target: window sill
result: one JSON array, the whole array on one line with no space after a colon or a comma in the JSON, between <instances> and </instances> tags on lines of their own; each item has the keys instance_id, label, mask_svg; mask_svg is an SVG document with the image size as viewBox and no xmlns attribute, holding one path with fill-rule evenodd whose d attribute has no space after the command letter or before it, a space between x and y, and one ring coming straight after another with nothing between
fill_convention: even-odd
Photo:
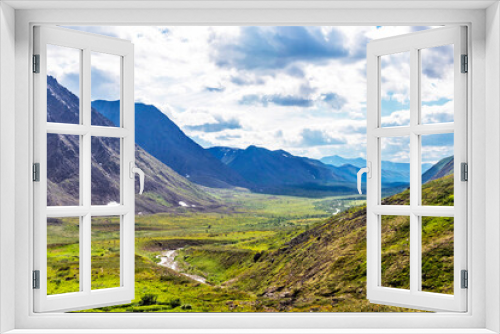
<instances>
[{"instance_id":1,"label":"window sill","mask_svg":"<svg viewBox=\"0 0 500 334\"><path fill-rule=\"evenodd\" d=\"M122 330L118 329L114 330L91 330L69 329L58 329L54 330L46 329L22 329L7 331L5 334L234 334L303 334L378 334L382 333L387 334L455 334L479 334L496 333L486 329L238 329L208 329L204 330L200 329L166 329L156 330L152 329L146 330L136 330L138 329Z\"/></svg>"}]
</instances>

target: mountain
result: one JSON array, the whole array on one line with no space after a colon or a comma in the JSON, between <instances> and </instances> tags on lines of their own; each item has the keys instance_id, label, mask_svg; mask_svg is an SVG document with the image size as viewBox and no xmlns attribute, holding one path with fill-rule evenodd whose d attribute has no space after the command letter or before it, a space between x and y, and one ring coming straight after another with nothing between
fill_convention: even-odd
<instances>
[{"instance_id":1,"label":"mountain","mask_svg":"<svg viewBox=\"0 0 500 334\"><path fill-rule=\"evenodd\" d=\"M323 163L339 167L346 164L349 164L354 166L360 168L366 167L366 160L360 157L352 159L344 158L340 156L336 155L332 156L329 156L318 159Z\"/></svg>"},{"instance_id":2,"label":"mountain","mask_svg":"<svg viewBox=\"0 0 500 334\"><path fill-rule=\"evenodd\" d=\"M360 157L352 159L344 158L337 155L320 158L320 161L324 163L339 167L345 164L350 164L357 167L361 168L366 167L366 160ZM409 163L397 163L389 161L382 161L382 169L388 172L392 171L402 173L407 181L409 173ZM423 173L430 169L433 165L429 163L424 163L426 164L422 164L422 171Z\"/></svg>"},{"instance_id":3,"label":"mountain","mask_svg":"<svg viewBox=\"0 0 500 334\"><path fill-rule=\"evenodd\" d=\"M450 156L442 159L434 165L422 175L422 183L425 183L454 173L454 156Z\"/></svg>"},{"instance_id":4,"label":"mountain","mask_svg":"<svg viewBox=\"0 0 500 334\"><path fill-rule=\"evenodd\" d=\"M303 311L307 310L349 312L380 311L398 311L398 309L370 303L366 298L366 206L358 206L336 215L322 223L293 236L282 246L277 249L262 250L255 254L250 253L251 259L247 262L241 256L233 261L235 267L244 263L253 263L240 275L229 281L229 285L244 291L248 291L267 298L265 305L277 311ZM453 293L453 242L453 218L441 217L425 217L422 221L422 255L423 269L422 284L425 291ZM383 219L382 230L382 242L384 246L381 254L384 286L409 289L409 218L399 216L388 216ZM431 195L432 205L450 205L449 201L453 194L453 176L446 176L435 181L431 181L423 185L423 190ZM385 199L383 204L392 205L409 204L409 189L401 193ZM228 259L212 252L213 266L222 267L231 263ZM208 253L211 248L205 247Z\"/></svg>"},{"instance_id":5,"label":"mountain","mask_svg":"<svg viewBox=\"0 0 500 334\"><path fill-rule=\"evenodd\" d=\"M357 175L359 167L349 164L338 166L329 165L317 160L304 157L299 157L282 150L271 151L261 147L251 146L245 149L240 149L220 146L207 149L210 153L246 179L250 183L254 184L253 190L260 192L309 196L313 195L352 194L356 192ZM409 170L407 174L388 170L383 170L382 175L384 187L388 188L399 187L395 190L388 193L392 194L407 186ZM366 181L365 175L362 182Z\"/></svg>"},{"instance_id":6,"label":"mountain","mask_svg":"<svg viewBox=\"0 0 500 334\"><path fill-rule=\"evenodd\" d=\"M273 151L263 148L254 146L250 146L243 150L224 147L213 147L206 150L212 154L248 181L259 187L270 187L300 185L312 183L321 184L336 182L353 182L355 179L350 169L326 165L319 161L307 158L295 156L283 150L277 150Z\"/></svg>"},{"instance_id":7,"label":"mountain","mask_svg":"<svg viewBox=\"0 0 500 334\"><path fill-rule=\"evenodd\" d=\"M136 211L145 213L164 212L183 206L188 206L193 210L205 210L209 208L213 209L221 206L217 200L181 176L136 145L136 165L146 173L144 195L136 195ZM79 200L79 136L50 134L47 137L48 205L78 205ZM93 205L104 205L119 201L120 149L120 139L101 137L93 137L91 143L91 189L92 197L91 201ZM71 123L78 123L79 117L78 111L79 99L67 89L59 84L55 78L48 76L47 81L47 120ZM113 126L111 121L92 108L91 113L92 125ZM138 182L136 182L136 193L138 190Z\"/></svg>"},{"instance_id":8,"label":"mountain","mask_svg":"<svg viewBox=\"0 0 500 334\"><path fill-rule=\"evenodd\" d=\"M150 154L179 174L200 185L223 188L238 186L247 187L248 183L239 175L220 161L183 133L181 129L164 114L154 106L141 103L135 103L135 139L137 144ZM119 123L119 101L111 101L98 100L91 102L93 107L116 125Z\"/></svg>"}]
</instances>

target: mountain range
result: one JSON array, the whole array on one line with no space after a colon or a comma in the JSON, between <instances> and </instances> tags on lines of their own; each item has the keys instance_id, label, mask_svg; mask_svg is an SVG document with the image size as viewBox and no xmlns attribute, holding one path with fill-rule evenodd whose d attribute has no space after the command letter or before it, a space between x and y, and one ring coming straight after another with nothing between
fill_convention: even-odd
<instances>
[{"instance_id":1,"label":"mountain range","mask_svg":"<svg viewBox=\"0 0 500 334\"><path fill-rule=\"evenodd\" d=\"M366 167L366 160L360 157L352 159L342 157L337 155L327 156L320 159L323 163L339 167L343 165L348 164L361 168ZM383 170L389 171L393 171L401 173L404 175L409 175L409 163L397 163L389 161L382 161L382 166ZM422 166L422 173L424 173L434 165L430 163L423 163Z\"/></svg>"},{"instance_id":2,"label":"mountain range","mask_svg":"<svg viewBox=\"0 0 500 334\"><path fill-rule=\"evenodd\" d=\"M191 181L201 185L211 187L226 188L234 186L247 187L247 183L242 177L222 163L199 145L183 133L181 129L164 114L154 106L141 103L135 103L135 141L142 148L160 161ZM93 107L118 127L120 118L120 106L119 101L111 101L98 100L91 102Z\"/></svg>"},{"instance_id":3,"label":"mountain range","mask_svg":"<svg viewBox=\"0 0 500 334\"><path fill-rule=\"evenodd\" d=\"M136 165L145 172L145 194L136 196L136 211L145 213L164 212L180 206L188 206L194 210L203 210L221 208L221 203L198 186L189 181L151 155L138 145L136 145ZM79 136L49 134L47 138L47 165L48 191L47 202L48 206L71 205L78 205L79 199ZM91 190L92 194L91 201L93 205L103 205L119 202L120 148L119 140L103 137L93 137L91 141ZM79 99L67 89L59 84L55 78L48 76L47 83L47 122L79 123ZM91 113L92 124L102 126L114 126L110 120L92 108Z\"/></svg>"},{"instance_id":4,"label":"mountain range","mask_svg":"<svg viewBox=\"0 0 500 334\"><path fill-rule=\"evenodd\" d=\"M272 151L261 147L250 146L245 149L222 147L203 148L186 135L180 128L155 106L135 103L136 143L136 164L146 172L145 196L137 196L137 211L148 213L168 211L179 206L188 206L192 208L220 208L222 204L200 186L223 188L244 187L256 192L316 197L329 195L356 194L356 178L359 167L366 163L363 158L345 159L338 156L326 157L320 160L295 156L283 150ZM48 163L65 162L50 169L48 205L65 205L69 202L78 202L78 155L79 145L77 136L49 135ZM110 138L96 137L92 139L92 204L107 204L119 200L119 141ZM48 122L78 123L79 99L49 75L47 88L48 110ZM97 100L92 102L92 125L118 126L120 122L120 101ZM383 162L382 180L385 186L402 188L408 180L409 166L401 163ZM449 174L449 162L438 164L424 173L424 180L431 180Z\"/></svg>"}]
</instances>

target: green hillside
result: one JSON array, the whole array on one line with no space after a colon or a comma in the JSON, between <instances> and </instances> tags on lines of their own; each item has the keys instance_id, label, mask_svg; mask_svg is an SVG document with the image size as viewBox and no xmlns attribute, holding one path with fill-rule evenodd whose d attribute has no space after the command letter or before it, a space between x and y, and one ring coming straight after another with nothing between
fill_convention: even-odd
<instances>
[{"instance_id":1,"label":"green hillside","mask_svg":"<svg viewBox=\"0 0 500 334\"><path fill-rule=\"evenodd\" d=\"M136 298L130 304L87 310L93 312L400 312L413 310L370 304L366 297L366 207L358 205L359 199L332 198L325 200L255 194L221 189L212 195L228 203L230 198L239 205L239 211L223 213L181 212L136 216ZM428 217L422 220L423 260L423 290L453 294L453 219ZM78 291L78 220L64 218L50 220L48 227L48 294ZM96 217L92 221L92 287L96 289L112 287L119 285L119 223L116 218ZM382 220L383 243L382 248L383 285L392 287L409 288L409 223L406 217L385 216ZM423 190L433 205L450 205L453 199L453 175L425 183ZM408 204L410 194L408 190L383 200L385 204ZM179 265L174 269L160 265L160 256L176 251L175 262ZM332 205L336 205L335 211L345 205L353 207L331 217ZM201 283L191 277L204 277Z\"/></svg>"},{"instance_id":2,"label":"green hillside","mask_svg":"<svg viewBox=\"0 0 500 334\"><path fill-rule=\"evenodd\" d=\"M283 243L279 249L256 252L237 250L241 245L227 246L225 251L209 246L192 247L184 252L189 255L187 261L217 283L224 280L230 280L225 284L242 291L252 292L259 298L265 300L265 305L268 310L279 311L327 311L350 312L383 311L405 311L404 309L370 304L366 297L366 206L358 206L331 218ZM453 293L453 218L441 218L425 217L423 221L422 237L423 241L423 290L427 291ZM383 248L382 261L384 286L409 288L409 218L388 216L382 218ZM453 176L447 176L441 179L424 184L423 191L432 193L435 188L440 190L440 196L436 195L433 205L449 205L449 199L453 197ZM401 205L409 203L409 190L385 199L384 204L397 204Z\"/></svg>"}]
</instances>

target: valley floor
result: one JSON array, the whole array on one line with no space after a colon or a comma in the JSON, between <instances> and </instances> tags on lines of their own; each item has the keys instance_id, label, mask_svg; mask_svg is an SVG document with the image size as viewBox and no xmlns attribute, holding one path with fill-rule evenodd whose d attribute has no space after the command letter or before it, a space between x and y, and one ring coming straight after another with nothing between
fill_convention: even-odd
<instances>
[{"instance_id":1,"label":"valley floor","mask_svg":"<svg viewBox=\"0 0 500 334\"><path fill-rule=\"evenodd\" d=\"M412 311L399 308L370 304L366 297L366 274L365 209L363 200L358 196L317 199L256 194L243 191L213 190L212 194L230 205L227 213L194 213L182 206L175 212L136 216L136 299L129 304L83 311L86 312L349 312ZM65 218L48 221L48 294L78 291L78 221ZM92 220L92 285L94 289L119 286L119 222L117 218L99 217ZM387 276L392 280L401 273Z\"/></svg>"}]
</instances>

